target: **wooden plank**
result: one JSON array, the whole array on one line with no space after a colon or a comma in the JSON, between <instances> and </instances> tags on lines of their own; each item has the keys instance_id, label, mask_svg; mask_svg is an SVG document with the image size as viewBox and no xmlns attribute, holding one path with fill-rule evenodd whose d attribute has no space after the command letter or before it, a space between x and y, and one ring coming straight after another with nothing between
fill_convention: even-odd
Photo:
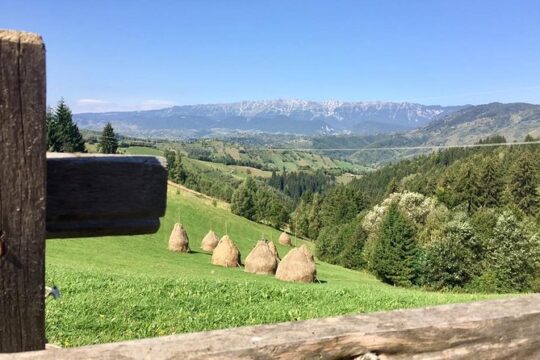
<instances>
[{"instance_id":1,"label":"wooden plank","mask_svg":"<svg viewBox=\"0 0 540 360\"><path fill-rule=\"evenodd\" d=\"M0 227L2 241L2 255L0 259L0 352L13 352L43 349L45 344L44 323L44 255L45 233L45 178L46 170L45 153L46 149L45 130L45 50L41 37L35 34L4 30L0 30Z\"/></svg>"},{"instance_id":2,"label":"wooden plank","mask_svg":"<svg viewBox=\"0 0 540 360\"><path fill-rule=\"evenodd\" d=\"M163 216L166 208L167 178L166 164L163 158L143 156L97 155L85 154L47 153L47 237L51 238L138 234L153 233L159 229L159 217Z\"/></svg>"},{"instance_id":3,"label":"wooden plank","mask_svg":"<svg viewBox=\"0 0 540 360\"><path fill-rule=\"evenodd\" d=\"M353 359L369 353L368 359L534 359L540 358L540 294L515 298L426 308L330 318L196 333L67 349L54 349L17 355L14 359L29 359L50 360L59 358L80 359L311 359Z\"/></svg>"}]
</instances>

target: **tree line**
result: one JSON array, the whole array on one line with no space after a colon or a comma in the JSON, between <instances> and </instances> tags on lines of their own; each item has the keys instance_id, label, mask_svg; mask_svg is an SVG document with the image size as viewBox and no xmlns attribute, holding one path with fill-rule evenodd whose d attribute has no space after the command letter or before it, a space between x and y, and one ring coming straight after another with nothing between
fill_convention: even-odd
<instances>
[{"instance_id":1,"label":"tree line","mask_svg":"<svg viewBox=\"0 0 540 360\"><path fill-rule=\"evenodd\" d=\"M54 109L48 108L46 115L47 147L48 151L57 152L87 152L84 139L77 125L73 120L72 111L62 98ZM97 148L99 152L107 154L116 154L118 147L118 139L111 124L107 123L102 132Z\"/></svg>"},{"instance_id":2,"label":"tree line","mask_svg":"<svg viewBox=\"0 0 540 360\"><path fill-rule=\"evenodd\" d=\"M192 159L186 157L176 150L166 150L165 155L167 162L169 177L172 181L207 195L221 199L230 203L232 212L251 220L267 224L280 229L289 222L289 215L293 208L293 203L289 197L268 185L264 181L255 179L250 176L243 180L237 178L220 170L197 166Z\"/></svg>"},{"instance_id":3,"label":"tree line","mask_svg":"<svg viewBox=\"0 0 540 360\"><path fill-rule=\"evenodd\" d=\"M300 234L315 240L319 257L323 260L351 268L369 270L383 281L399 286L420 286L438 289L447 288L459 288L463 290L504 292L540 290L540 146L536 145L471 149L450 149L384 167L344 186L335 187L325 193L302 197L293 215L292 223ZM482 143L501 143L505 138L493 137ZM529 135L525 141L534 141Z\"/></svg>"}]
</instances>

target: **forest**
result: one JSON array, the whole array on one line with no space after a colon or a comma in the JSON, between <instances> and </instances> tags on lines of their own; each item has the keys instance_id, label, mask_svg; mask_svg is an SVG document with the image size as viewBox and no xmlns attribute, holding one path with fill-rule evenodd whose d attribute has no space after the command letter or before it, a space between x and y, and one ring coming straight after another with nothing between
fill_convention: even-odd
<instances>
[{"instance_id":1,"label":"forest","mask_svg":"<svg viewBox=\"0 0 540 360\"><path fill-rule=\"evenodd\" d=\"M271 178L247 177L244 181L218 170L202 170L189 164L183 156L174 151L166 152L171 180L229 202L233 212L246 218L290 231L316 243L317 255L321 260L353 269L366 269L383 281L397 286L489 292L540 291L540 194L540 144L507 146L505 137L493 136L479 142L490 147L447 149L382 167L346 184L338 184L334 176L323 171L272 172ZM528 135L526 141L536 140Z\"/></svg>"}]
</instances>

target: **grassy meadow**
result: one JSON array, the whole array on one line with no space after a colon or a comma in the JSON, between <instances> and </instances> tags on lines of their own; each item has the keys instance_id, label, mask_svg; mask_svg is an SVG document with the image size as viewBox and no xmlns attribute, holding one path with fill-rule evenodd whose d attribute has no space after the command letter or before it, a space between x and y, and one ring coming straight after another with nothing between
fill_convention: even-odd
<instances>
[{"instance_id":1,"label":"grassy meadow","mask_svg":"<svg viewBox=\"0 0 540 360\"><path fill-rule=\"evenodd\" d=\"M337 315L469 301L491 297L484 295L425 292L420 290L396 288L383 284L367 273L350 270L317 261L319 284L297 284L281 282L271 277L245 273L242 268L232 269L220 268L210 264L211 256L199 250L200 241L210 228L222 236L226 230L241 250L243 260L262 235L276 242L279 232L275 230L234 215L219 206L215 207L210 201L204 201L191 192L170 188L167 212L159 232L151 235L55 240L47 240L46 275L47 285L58 284L63 294L59 300L47 299L46 327L48 341L66 347L247 325L289 321ZM167 251L168 237L174 223L181 220L189 234L192 254L178 254ZM289 249L278 245L278 249L282 258Z\"/></svg>"}]
</instances>

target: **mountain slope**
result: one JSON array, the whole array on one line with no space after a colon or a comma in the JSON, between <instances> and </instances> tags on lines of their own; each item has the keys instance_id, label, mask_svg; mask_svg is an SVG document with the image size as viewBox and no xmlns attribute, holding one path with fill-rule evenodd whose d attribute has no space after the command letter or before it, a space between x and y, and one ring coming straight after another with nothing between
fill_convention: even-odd
<instances>
[{"instance_id":1,"label":"mountain slope","mask_svg":"<svg viewBox=\"0 0 540 360\"><path fill-rule=\"evenodd\" d=\"M359 148L357 152L341 151L325 152L326 155L346 157L350 160L368 166L375 166L389 162L396 162L401 159L413 157L435 151L431 148L423 149L415 148L441 145L448 146L468 145L477 143L481 140L496 135L503 135L508 142L523 141L528 134L540 139L540 105L521 103L491 103L482 105L470 106L448 114L421 128L399 134L379 134L375 136L322 136L312 138L312 147L321 149L330 148ZM384 150L380 148L397 148L415 147L411 149L400 149ZM373 147L377 150L368 150Z\"/></svg>"},{"instance_id":2,"label":"mountain slope","mask_svg":"<svg viewBox=\"0 0 540 360\"><path fill-rule=\"evenodd\" d=\"M202 136L210 134L220 134L237 131L249 131L275 133L287 133L308 135L322 133L345 133L372 134L411 130L425 125L434 120L461 108L457 107L428 106L410 103L372 102L351 102L331 101L319 102L299 100L274 100L270 101L246 101L237 103L177 106L160 110L127 112L91 113L76 114L74 117L81 128L100 129L107 122L111 122L115 128L124 134L129 135L180 137Z\"/></svg>"},{"instance_id":3,"label":"mountain slope","mask_svg":"<svg viewBox=\"0 0 540 360\"><path fill-rule=\"evenodd\" d=\"M474 143L485 137L497 134L505 136L508 141L522 141L528 133L534 136L540 136L540 105L521 103L491 103L483 105L473 106L452 113L412 133L412 135L421 135L429 140L425 144L439 144L450 145Z\"/></svg>"},{"instance_id":4,"label":"mountain slope","mask_svg":"<svg viewBox=\"0 0 540 360\"><path fill-rule=\"evenodd\" d=\"M221 268L210 264L210 255L199 251L200 240L211 227L221 236L227 230L240 249L243 259L263 235L275 241L279 235L278 231L231 214L192 193L170 189L168 195L167 213L157 234L65 240L47 240L47 284L58 284L64 295L57 301L47 300L47 337L49 341L66 347L238 326L296 320L336 315L470 301L492 297L487 295L440 293L391 287L383 284L370 275L317 261L317 272L320 283L298 284L281 282L270 276L255 275L244 272L242 268ZM174 223L181 220L188 233L193 254L180 254L167 251L167 240ZM277 244L278 249L282 258L290 248Z\"/></svg>"}]
</instances>

